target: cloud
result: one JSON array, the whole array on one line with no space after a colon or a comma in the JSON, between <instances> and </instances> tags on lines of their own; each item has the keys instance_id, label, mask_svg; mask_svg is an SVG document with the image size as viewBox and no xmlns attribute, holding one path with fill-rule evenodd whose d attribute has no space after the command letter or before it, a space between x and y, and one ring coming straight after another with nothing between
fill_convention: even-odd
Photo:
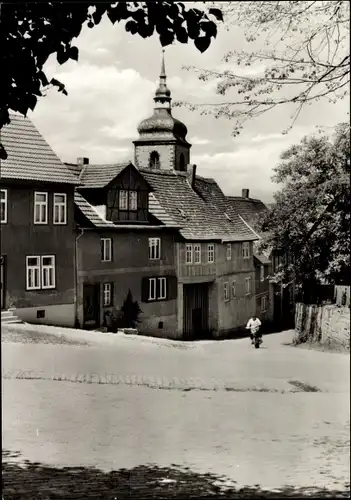
<instances>
[{"instance_id":1,"label":"cloud","mask_svg":"<svg viewBox=\"0 0 351 500\"><path fill-rule=\"evenodd\" d=\"M137 137L137 127L140 121L152 113L154 92L160 70L161 48L157 35L147 39L125 32L124 26L118 22L114 25L105 17L98 26L91 29L84 27L76 42L79 49L79 62L70 61L60 66L52 56L44 67L49 78L55 77L67 85L68 97L64 96L53 89L45 97L40 99L35 111L29 115L52 147L63 161L74 161L76 157L89 156L92 163L106 163L133 158L133 139ZM182 108L174 108L173 115L187 125L191 144L191 162L198 165L199 175L214 177L227 194L240 194L242 188L249 188L252 196L270 201L277 186L271 182L272 168L278 163L280 153L291 144L300 141L301 137L315 131L315 125L332 125L349 119L346 115L348 101L344 101L334 104L321 100L316 104L303 109L291 132L287 136L281 133L291 122L292 107L287 106L279 107L256 119L247 122L240 136L233 138L231 134L234 124L233 120L218 119ZM166 48L166 69L173 100L183 100L191 102L217 102L216 81L202 82L198 80L196 73L182 69L184 65L202 68L219 68L240 71L250 75L263 70L259 66L245 67L222 63L224 54L235 48L239 51L245 46L245 38L241 29L237 27L228 31L219 25L218 36L205 53L200 53L191 41L188 45L176 43Z\"/></svg>"},{"instance_id":2,"label":"cloud","mask_svg":"<svg viewBox=\"0 0 351 500\"><path fill-rule=\"evenodd\" d=\"M199 175L211 177L215 178L226 195L240 195L241 188L249 188L251 193L250 196L261 199L266 202L270 202L274 191L277 190L277 185L272 183L273 168L280 162L280 154L292 144L298 143L306 133L305 127L296 127L290 135L274 134L263 134L260 136L249 137L251 136L242 137L239 145L236 150L218 152L213 154L209 153L192 155L191 162L197 164Z\"/></svg>"},{"instance_id":3,"label":"cloud","mask_svg":"<svg viewBox=\"0 0 351 500\"><path fill-rule=\"evenodd\" d=\"M189 138L189 142L194 145L202 145L209 144L210 142L208 139L196 136Z\"/></svg>"},{"instance_id":4,"label":"cloud","mask_svg":"<svg viewBox=\"0 0 351 500\"><path fill-rule=\"evenodd\" d=\"M46 105L45 99L40 101L33 115L33 120L44 134L46 138L63 159L70 160L77 156L83 156L89 152L93 155L92 162L115 161L119 153L125 153L131 149L131 141L137 137L137 126L140 121L148 116L152 110L151 96L154 89L154 84L141 76L138 72L131 68L118 68L114 66L102 67L85 63L78 65L69 65L55 73L55 78L65 83L69 96L63 96L54 89L49 92L50 106ZM128 139L129 144L120 144Z\"/></svg>"}]
</instances>

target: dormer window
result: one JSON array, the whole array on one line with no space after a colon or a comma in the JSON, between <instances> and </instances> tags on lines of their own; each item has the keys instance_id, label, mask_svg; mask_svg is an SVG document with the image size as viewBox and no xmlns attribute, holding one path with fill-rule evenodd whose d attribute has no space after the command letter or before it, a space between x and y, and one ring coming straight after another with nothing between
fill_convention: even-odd
<instances>
[{"instance_id":1,"label":"dormer window","mask_svg":"<svg viewBox=\"0 0 351 500\"><path fill-rule=\"evenodd\" d=\"M130 211L137 211L138 205L138 196L137 191L127 190L120 190L119 195L119 210L125 211L129 210Z\"/></svg>"},{"instance_id":2,"label":"dormer window","mask_svg":"<svg viewBox=\"0 0 351 500\"><path fill-rule=\"evenodd\" d=\"M152 151L150 155L149 162L149 168L152 169L160 169L160 157L158 152L156 151Z\"/></svg>"}]
</instances>

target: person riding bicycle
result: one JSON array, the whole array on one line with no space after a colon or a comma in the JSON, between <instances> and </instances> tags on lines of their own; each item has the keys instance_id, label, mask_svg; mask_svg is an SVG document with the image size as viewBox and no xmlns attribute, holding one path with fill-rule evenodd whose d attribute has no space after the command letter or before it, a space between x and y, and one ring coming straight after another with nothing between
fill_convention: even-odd
<instances>
[{"instance_id":1,"label":"person riding bicycle","mask_svg":"<svg viewBox=\"0 0 351 500\"><path fill-rule=\"evenodd\" d=\"M247 324L246 329L250 329L250 334L251 342L253 345L254 341L254 337L255 335L259 330L261 326L261 322L257 316L253 314L252 318L250 318Z\"/></svg>"}]
</instances>

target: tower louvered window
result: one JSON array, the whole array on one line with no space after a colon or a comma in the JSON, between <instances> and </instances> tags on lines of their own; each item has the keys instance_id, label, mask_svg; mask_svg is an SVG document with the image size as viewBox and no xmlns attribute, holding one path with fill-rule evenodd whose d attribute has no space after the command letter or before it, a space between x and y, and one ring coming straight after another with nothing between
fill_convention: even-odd
<instances>
[{"instance_id":1,"label":"tower louvered window","mask_svg":"<svg viewBox=\"0 0 351 500\"><path fill-rule=\"evenodd\" d=\"M149 167L152 169L160 169L160 157L158 152L156 151L152 151L150 154L149 163Z\"/></svg>"}]
</instances>

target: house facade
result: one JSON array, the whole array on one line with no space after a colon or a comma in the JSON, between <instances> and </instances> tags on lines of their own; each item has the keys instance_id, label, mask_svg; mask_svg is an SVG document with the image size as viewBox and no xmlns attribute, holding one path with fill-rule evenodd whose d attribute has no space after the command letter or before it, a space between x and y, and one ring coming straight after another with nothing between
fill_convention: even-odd
<instances>
[{"instance_id":1,"label":"house facade","mask_svg":"<svg viewBox=\"0 0 351 500\"><path fill-rule=\"evenodd\" d=\"M135 325L126 323L124 327L137 327L142 334L157 334L161 336L174 337L177 327L177 286L175 264L175 244L177 236L177 227L171 220L161 223L155 216L163 211L152 196L150 186L134 166L130 163L123 165L98 166L85 164L80 173L81 185L75 196L75 218L79 234L77 240L77 316L79 324L84 328L95 328L108 325L108 316L115 313L123 313L128 296L138 308L138 321Z\"/></svg>"},{"instance_id":2,"label":"house facade","mask_svg":"<svg viewBox=\"0 0 351 500\"><path fill-rule=\"evenodd\" d=\"M74 189L77 184L77 180L51 149L29 119L13 114L10 124L1 130L1 139L9 157L0 162L1 225L1 310L14 308L19 319L30 322L73 326L75 322L75 254Z\"/></svg>"},{"instance_id":3,"label":"house facade","mask_svg":"<svg viewBox=\"0 0 351 500\"><path fill-rule=\"evenodd\" d=\"M162 60L160 80L154 99L155 104L152 116L142 121L138 128L139 136L134 142L135 150L134 160L137 167L152 189L153 195L166 213L179 228L175 249L177 288L177 325L176 336L180 338L221 337L230 335L243 328L255 309L254 289L255 279L253 252L253 241L258 239L252 230L234 213L230 216L226 213L225 196L213 179L202 179L196 175L196 165L191 164L190 148L191 144L186 140L187 130L186 126L172 115L170 91L167 86L165 68ZM214 186L213 195L206 197L210 185Z\"/></svg>"}]
</instances>

